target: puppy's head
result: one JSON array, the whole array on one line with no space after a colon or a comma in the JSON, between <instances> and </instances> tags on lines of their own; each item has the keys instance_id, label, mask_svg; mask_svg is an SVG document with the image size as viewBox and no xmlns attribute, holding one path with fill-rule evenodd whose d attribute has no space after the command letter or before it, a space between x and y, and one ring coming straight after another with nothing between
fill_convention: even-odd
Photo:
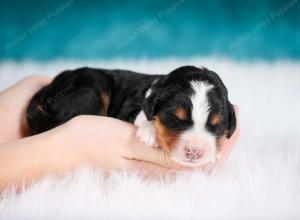
<instances>
[{"instance_id":1,"label":"puppy's head","mask_svg":"<svg viewBox=\"0 0 300 220\"><path fill-rule=\"evenodd\" d=\"M235 130L236 126L236 119L234 110L232 104L229 102L227 89L217 74L204 68L200 69L192 66L184 66L173 71L157 82L152 86L150 95L144 101L143 108L148 120L153 120L155 126L158 143L164 150L170 154L172 159L179 163L190 166L198 166L215 161L219 148L224 137L229 138Z\"/></svg>"}]
</instances>

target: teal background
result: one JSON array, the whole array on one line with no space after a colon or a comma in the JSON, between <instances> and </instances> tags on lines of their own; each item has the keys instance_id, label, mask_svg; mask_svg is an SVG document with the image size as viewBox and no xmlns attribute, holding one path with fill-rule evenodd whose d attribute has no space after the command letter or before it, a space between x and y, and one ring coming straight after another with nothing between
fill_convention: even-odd
<instances>
[{"instance_id":1,"label":"teal background","mask_svg":"<svg viewBox=\"0 0 300 220\"><path fill-rule=\"evenodd\" d=\"M257 0L236 1L232 0L226 1L213 0L197 1L189 0L161 1L148 1L144 0L136 1L128 0L98 1L90 0L48 1L42 0L38 1L30 0L25 1L9 0L0 0L0 38L1 48L0 59L29 60L47 61L57 59L78 59L83 60L121 58L152 58L206 56L216 56L227 57L239 60L254 60L300 59L300 0L285 1Z\"/></svg>"}]
</instances>

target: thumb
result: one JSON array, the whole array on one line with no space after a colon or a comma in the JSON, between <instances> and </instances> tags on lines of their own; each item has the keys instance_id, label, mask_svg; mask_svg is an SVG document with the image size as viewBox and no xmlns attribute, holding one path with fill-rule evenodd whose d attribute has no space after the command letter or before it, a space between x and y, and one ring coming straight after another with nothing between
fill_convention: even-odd
<instances>
[{"instance_id":1,"label":"thumb","mask_svg":"<svg viewBox=\"0 0 300 220\"><path fill-rule=\"evenodd\" d=\"M140 142L135 138L135 143L133 143L129 146L127 148L126 152L124 156L127 159L131 159L140 160L156 164L169 169L175 169L179 170L186 169L190 169L188 168L180 165L174 162L166 152L159 148L146 145Z\"/></svg>"}]
</instances>

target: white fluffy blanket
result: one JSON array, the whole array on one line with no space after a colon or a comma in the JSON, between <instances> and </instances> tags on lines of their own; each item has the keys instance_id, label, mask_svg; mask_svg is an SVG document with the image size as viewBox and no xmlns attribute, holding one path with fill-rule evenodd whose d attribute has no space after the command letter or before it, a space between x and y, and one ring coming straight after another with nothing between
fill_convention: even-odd
<instances>
[{"instance_id":1,"label":"white fluffy blanket","mask_svg":"<svg viewBox=\"0 0 300 220\"><path fill-rule=\"evenodd\" d=\"M213 174L208 177L198 172L191 173L180 177L175 182L157 181L145 181L136 175L115 174L105 182L101 173L93 172L87 168L78 171L63 179L58 180L46 178L19 194L11 192L6 193L0 201L0 219L6 220L13 219L265 219L300 219L300 63L288 61L269 63L258 62L238 63L226 59L212 58L207 59L197 58L185 60L177 60L173 59L154 61L126 61L119 60L95 62L74 62L58 61L50 63L40 63L24 62L20 63L4 62L0 63L0 90L29 74L53 75L66 68L73 68L85 65L97 67L116 68L124 68L152 73L166 73L179 66L189 64L200 66L205 66L219 73L227 86L232 102L240 106L241 129L241 136L231 156L224 166L216 169Z\"/></svg>"}]
</instances>

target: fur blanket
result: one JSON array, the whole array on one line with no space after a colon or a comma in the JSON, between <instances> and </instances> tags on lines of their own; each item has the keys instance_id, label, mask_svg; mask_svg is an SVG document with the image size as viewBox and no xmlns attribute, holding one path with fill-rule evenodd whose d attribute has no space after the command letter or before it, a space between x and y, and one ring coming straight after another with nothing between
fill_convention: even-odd
<instances>
[{"instance_id":1,"label":"fur blanket","mask_svg":"<svg viewBox=\"0 0 300 220\"><path fill-rule=\"evenodd\" d=\"M236 62L229 60L217 58L195 58L191 59L142 60L138 61L128 60L120 60L93 62L56 61L49 63L36 63L27 61L18 63L3 60L0 64L0 90L4 88L23 77L33 74L53 76L63 69L79 67L84 65L97 67L114 68L123 68L152 73L167 73L171 70L181 65L188 65L205 66L219 73L228 88L231 102L240 106L241 136L232 154L224 166L216 168L209 177L199 172L194 172L180 176L174 181L157 180L153 181L145 180L136 175L129 175L125 173L114 174L106 180L101 173L93 171L88 168L83 168L62 179L45 178L18 194L13 191L6 192L0 199L0 219L6 220L25 219L265 219L300 219L300 63L289 61L279 61L271 63L257 62Z\"/></svg>"}]
</instances>

